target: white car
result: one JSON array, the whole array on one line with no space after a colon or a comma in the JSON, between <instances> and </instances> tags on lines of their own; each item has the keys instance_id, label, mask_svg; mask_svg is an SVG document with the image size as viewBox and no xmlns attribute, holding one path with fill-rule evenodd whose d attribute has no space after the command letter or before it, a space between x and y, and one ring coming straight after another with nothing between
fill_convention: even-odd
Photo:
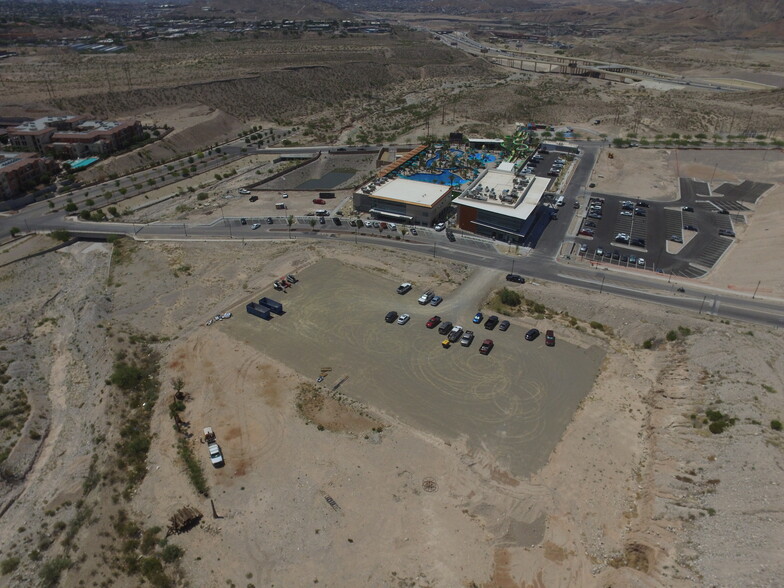
<instances>
[{"instance_id":1,"label":"white car","mask_svg":"<svg viewBox=\"0 0 784 588\"><path fill-rule=\"evenodd\" d=\"M396 231L396 224L394 223L388 223L388 229L392 231Z\"/></svg>"},{"instance_id":2,"label":"white car","mask_svg":"<svg viewBox=\"0 0 784 588\"><path fill-rule=\"evenodd\" d=\"M239 193L243 195L247 195L251 193L249 190L242 188L240 188L239 191Z\"/></svg>"},{"instance_id":3,"label":"white car","mask_svg":"<svg viewBox=\"0 0 784 588\"><path fill-rule=\"evenodd\" d=\"M445 229L446 227L445 223L437 223L434 227L435 230L437 231L441 231Z\"/></svg>"},{"instance_id":4,"label":"white car","mask_svg":"<svg viewBox=\"0 0 784 588\"><path fill-rule=\"evenodd\" d=\"M645 266L646 263L644 258L640 257L642 258L638 258L637 263L640 266Z\"/></svg>"},{"instance_id":5,"label":"white car","mask_svg":"<svg viewBox=\"0 0 784 588\"><path fill-rule=\"evenodd\" d=\"M281 195L282 198L287 198L289 197L287 193L282 193L282 197Z\"/></svg>"},{"instance_id":6,"label":"white car","mask_svg":"<svg viewBox=\"0 0 784 588\"><path fill-rule=\"evenodd\" d=\"M365 227L370 228L374 227L372 221L365 221Z\"/></svg>"},{"instance_id":7,"label":"white car","mask_svg":"<svg viewBox=\"0 0 784 588\"><path fill-rule=\"evenodd\" d=\"M260 223L254 223L251 227L252 230L254 230L258 229L261 225Z\"/></svg>"},{"instance_id":8,"label":"white car","mask_svg":"<svg viewBox=\"0 0 784 588\"><path fill-rule=\"evenodd\" d=\"M401 314L396 322L400 325L403 325L407 323L410 319L410 315L408 314Z\"/></svg>"}]
</instances>

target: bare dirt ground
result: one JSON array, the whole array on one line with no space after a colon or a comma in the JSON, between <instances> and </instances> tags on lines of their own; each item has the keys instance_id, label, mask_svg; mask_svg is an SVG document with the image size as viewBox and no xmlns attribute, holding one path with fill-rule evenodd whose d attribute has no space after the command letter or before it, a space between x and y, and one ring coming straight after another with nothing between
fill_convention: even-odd
<instances>
[{"instance_id":1,"label":"bare dirt ground","mask_svg":"<svg viewBox=\"0 0 784 588\"><path fill-rule=\"evenodd\" d=\"M780 269L779 253L784 247L784 235L777 229L781 224L784 211L781 200L784 189L784 154L778 150L736 150L710 149L690 150L620 149L605 147L599 156L591 178L599 191L661 201L675 201L679 198L678 177L685 177L708 182L713 190L726 182L737 184L746 180L775 184L754 204L745 204L751 211L744 213L747 222L735 224L738 237L731 250L702 281L719 287L751 293L761 279L759 294L780 297L784 296L784 274ZM614 154L611 160L608 153Z\"/></svg>"},{"instance_id":2,"label":"bare dirt ground","mask_svg":"<svg viewBox=\"0 0 784 588\"><path fill-rule=\"evenodd\" d=\"M783 412L784 366L778 353L782 335L769 329L688 316L607 296L593 296L544 283L525 284L520 291L547 306L545 321L556 321L559 341L592 342L607 353L593 388L575 413L545 466L529 476L514 476L486 456L481 459L462 441L435 436L400 418L341 394L312 398L314 373L329 363L328 354L300 358L296 364L313 366L304 373L231 334L240 321L204 327L205 319L248 300L284 272L302 273L322 257L337 259L392 284L405 277L457 294L466 269L407 254L399 259L381 249L356 250L349 244L126 244L111 257L105 245L82 245L26 263L25 271L2 269L1 298L10 315L55 318L25 335L26 319L4 327L3 340L15 387L37 382L46 409L32 417L48 434L2 465L7 472L33 465L28 475L4 479L0 543L4 560L20 556L16 569L2 578L12 586L30 585L42 564L28 556L33 545L46 565L67 552L72 566L62 571L63 586L75 586L105 569L104 558L123 543L116 524L120 506L146 528L164 524L174 510L189 503L207 515L201 525L168 541L186 550L178 566L189 585L288 585L471 586L593 586L620 585L681 586L750 583L775 586L784 562L766 546L774 546L782 517L769 505L781 502L781 434L769 426ZM85 494L93 452L101 462L114 452L112 414L118 401L106 383L114 351L128 346L127 330L158 334L163 390L151 419L152 440L145 479L130 500L113 504L110 477ZM218 518L213 518L211 502L194 492L177 454L168 405L175 377L182 377L194 456L203 464ZM227 458L225 468L211 469L198 433L206 424L215 427ZM65 533L85 505L94 513L74 531L78 551L67 551L57 530L46 543L44 521ZM710 408L738 419L720 435L707 432ZM20 369L19 352L28 347L38 358L39 372ZM138 586L139 575L127 576L117 565L113 585ZM542 321L524 311L513 322ZM663 339L669 328L677 334L673 343ZM646 338L654 341L649 351L640 346ZM62 274L56 285L45 277Z\"/></svg>"}]
</instances>

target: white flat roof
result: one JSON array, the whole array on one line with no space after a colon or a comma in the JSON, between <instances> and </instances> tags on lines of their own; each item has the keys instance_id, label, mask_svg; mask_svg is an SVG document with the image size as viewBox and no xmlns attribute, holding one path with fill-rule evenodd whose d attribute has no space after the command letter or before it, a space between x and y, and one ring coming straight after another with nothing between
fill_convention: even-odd
<instances>
[{"instance_id":1,"label":"white flat roof","mask_svg":"<svg viewBox=\"0 0 784 588\"><path fill-rule=\"evenodd\" d=\"M510 172L514 170L514 162L508 161L504 161L500 163L499 163L496 169L500 171L510 171Z\"/></svg>"},{"instance_id":2,"label":"white flat roof","mask_svg":"<svg viewBox=\"0 0 784 588\"><path fill-rule=\"evenodd\" d=\"M386 183L375 189L369 196L377 198L431 208L442 198L451 191L451 187L447 186L412 180L397 178Z\"/></svg>"},{"instance_id":3,"label":"white flat roof","mask_svg":"<svg viewBox=\"0 0 784 588\"><path fill-rule=\"evenodd\" d=\"M513 204L504 203L497 199L479 200L467 197L468 191L466 191L453 202L458 205L465 206L523 220L528 218L540 202L551 181L549 178L528 176L534 178L526 188L524 194ZM499 172L495 170L491 170L477 180L477 185L495 187L496 194L501 195L502 189L506 189L513 184L514 174L507 172ZM508 177L502 182L501 174ZM492 171L496 173L491 175Z\"/></svg>"}]
</instances>

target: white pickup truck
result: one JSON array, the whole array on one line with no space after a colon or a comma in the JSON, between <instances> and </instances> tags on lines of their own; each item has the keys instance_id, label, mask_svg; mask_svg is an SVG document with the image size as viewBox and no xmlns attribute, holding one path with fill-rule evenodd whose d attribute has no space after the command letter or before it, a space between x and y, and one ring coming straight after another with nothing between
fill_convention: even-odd
<instances>
[{"instance_id":1,"label":"white pickup truck","mask_svg":"<svg viewBox=\"0 0 784 588\"><path fill-rule=\"evenodd\" d=\"M219 446L217 443L215 434L211 427L206 427L204 430L204 437L207 444L211 462L214 467L220 467L225 463Z\"/></svg>"}]
</instances>

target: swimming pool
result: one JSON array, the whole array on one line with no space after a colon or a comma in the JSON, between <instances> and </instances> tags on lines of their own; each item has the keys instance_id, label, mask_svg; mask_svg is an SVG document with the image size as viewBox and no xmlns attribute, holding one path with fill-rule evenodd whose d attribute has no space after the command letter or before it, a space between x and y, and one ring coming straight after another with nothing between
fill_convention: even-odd
<instances>
[{"instance_id":1,"label":"swimming pool","mask_svg":"<svg viewBox=\"0 0 784 588\"><path fill-rule=\"evenodd\" d=\"M437 173L417 173L410 176L405 176L405 179L432 183L436 184L451 185L457 186L465 183L468 181L447 170Z\"/></svg>"},{"instance_id":2,"label":"swimming pool","mask_svg":"<svg viewBox=\"0 0 784 588\"><path fill-rule=\"evenodd\" d=\"M91 165L100 160L98 157L91 157L89 158L74 160L70 165L71 169L74 170L82 169Z\"/></svg>"}]
</instances>

